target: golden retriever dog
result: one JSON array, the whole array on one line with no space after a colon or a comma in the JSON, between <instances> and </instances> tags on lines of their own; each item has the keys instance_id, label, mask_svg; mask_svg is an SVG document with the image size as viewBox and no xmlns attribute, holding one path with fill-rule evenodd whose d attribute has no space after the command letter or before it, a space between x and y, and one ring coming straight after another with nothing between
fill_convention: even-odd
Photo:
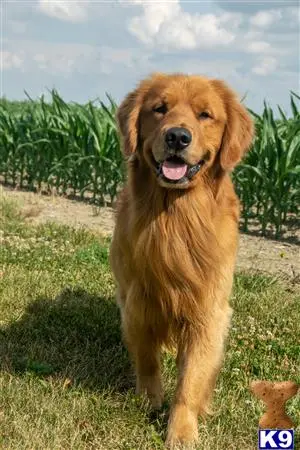
<instances>
[{"instance_id":1,"label":"golden retriever dog","mask_svg":"<svg viewBox=\"0 0 300 450\"><path fill-rule=\"evenodd\" d=\"M181 74L168 75L158 73L141 82L139 86L124 99L116 113L124 154L127 159L128 179L119 199L116 222L110 254L111 265L117 284L117 300L121 313L123 337L135 367L137 393L146 393L153 407L158 408L162 405L163 393L160 364L160 353L162 346L176 346L178 375L176 391L169 418L166 445L172 449L178 444L190 444L198 440L198 415L204 417L209 411L209 405L218 373L222 364L225 338L228 332L231 314L229 302L238 242L239 203L229 173L249 149L253 135L253 123L245 107L239 102L234 93L223 81L197 76L188 76Z\"/></svg>"}]
</instances>

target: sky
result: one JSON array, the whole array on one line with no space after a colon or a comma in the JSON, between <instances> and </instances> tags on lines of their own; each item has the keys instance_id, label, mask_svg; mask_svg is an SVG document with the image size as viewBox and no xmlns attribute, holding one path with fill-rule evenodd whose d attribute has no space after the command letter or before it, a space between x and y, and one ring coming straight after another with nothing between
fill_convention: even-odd
<instances>
[{"instance_id":1,"label":"sky","mask_svg":"<svg viewBox=\"0 0 300 450\"><path fill-rule=\"evenodd\" d=\"M10 99L25 99L24 89L31 97L35 98L55 87L66 101L84 102L98 98L104 100L106 91L118 102L145 77L153 72L177 72L204 75L225 80L242 97L246 94L245 105L260 113L265 99L273 106L279 105L289 113L289 90L300 92L300 0L236 0L232 1L222 0L96 0L1 0L1 67L0 94Z\"/></svg>"}]
</instances>

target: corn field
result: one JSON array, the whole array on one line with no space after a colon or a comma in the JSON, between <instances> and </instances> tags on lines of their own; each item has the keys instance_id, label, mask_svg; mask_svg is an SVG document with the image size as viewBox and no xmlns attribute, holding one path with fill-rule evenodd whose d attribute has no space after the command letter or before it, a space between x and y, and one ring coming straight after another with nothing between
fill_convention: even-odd
<instances>
[{"instance_id":1,"label":"corn field","mask_svg":"<svg viewBox=\"0 0 300 450\"><path fill-rule=\"evenodd\" d=\"M0 100L0 174L4 182L22 188L55 191L60 194L73 194L83 199L87 196L91 201L101 204L114 201L124 178L125 173L115 121L116 104L107 94L108 106L99 100L82 105L64 102L57 92L53 89L50 102L46 102L43 95L38 101L29 100L22 102L11 102L4 99ZM242 163L234 171L233 180L242 204L242 226L247 232L250 220L255 220L259 223L263 236L271 227L279 237L283 226L290 217L298 216L300 199L300 109L296 106L300 99L294 92L290 97L292 116L288 118L279 106L280 119L275 119L273 110L265 103L262 116L250 111L256 122L256 136L251 150Z\"/></svg>"},{"instance_id":2,"label":"corn field","mask_svg":"<svg viewBox=\"0 0 300 450\"><path fill-rule=\"evenodd\" d=\"M273 111L265 102L263 112L261 116L249 110L254 118L256 127L256 134L251 151L247 155L242 164L237 167L233 174L234 183L242 204L243 229L247 232L249 219L256 219L260 224L262 235L266 234L267 228L271 226L275 231L276 238L281 234L283 224L291 217L299 219L300 192L300 110L296 104L300 97L293 92L290 97L292 117L288 118L279 106L280 119L275 120Z\"/></svg>"},{"instance_id":3,"label":"corn field","mask_svg":"<svg viewBox=\"0 0 300 450\"><path fill-rule=\"evenodd\" d=\"M13 102L1 101L0 106L0 173L4 178L4 182L21 188L54 190L60 194L72 193L79 196L83 199L86 192L92 193L92 201L103 204L108 197L112 203L123 178L123 165L114 116L116 108L114 101L108 96L109 107L100 101L98 105L91 102L85 105L65 103L57 92L53 89L51 102L45 102L43 95L38 103L31 100L24 102Z\"/></svg>"}]
</instances>

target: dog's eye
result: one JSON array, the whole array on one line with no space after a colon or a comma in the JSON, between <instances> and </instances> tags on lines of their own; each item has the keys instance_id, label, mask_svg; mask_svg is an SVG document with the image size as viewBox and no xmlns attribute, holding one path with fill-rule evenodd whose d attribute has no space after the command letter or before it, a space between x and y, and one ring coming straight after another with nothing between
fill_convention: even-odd
<instances>
[{"instance_id":1,"label":"dog's eye","mask_svg":"<svg viewBox=\"0 0 300 450\"><path fill-rule=\"evenodd\" d=\"M153 112L156 112L162 114L166 114L168 109L167 110L167 105L164 103L158 106L153 107Z\"/></svg>"},{"instance_id":2,"label":"dog's eye","mask_svg":"<svg viewBox=\"0 0 300 450\"><path fill-rule=\"evenodd\" d=\"M204 111L200 113L198 117L201 119L206 119L211 118L210 114L208 112Z\"/></svg>"}]
</instances>

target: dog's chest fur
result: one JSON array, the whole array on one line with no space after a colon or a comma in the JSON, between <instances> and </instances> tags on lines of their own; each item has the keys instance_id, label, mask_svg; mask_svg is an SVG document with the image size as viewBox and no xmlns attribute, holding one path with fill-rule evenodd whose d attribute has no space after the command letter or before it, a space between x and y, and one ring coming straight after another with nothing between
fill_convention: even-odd
<instances>
[{"instance_id":1,"label":"dog's chest fur","mask_svg":"<svg viewBox=\"0 0 300 450\"><path fill-rule=\"evenodd\" d=\"M131 241L134 242L132 258L137 279L143 288L145 300L150 304L154 303L156 309L158 304L165 314L180 317L188 315L190 310L196 314L197 308L201 307L201 299L207 296L207 291L213 279L217 277L219 262L221 254L214 228L213 215L211 208L211 199L199 198L193 198L193 196L176 195L172 195L159 199L155 198L149 199L148 204L141 202L136 204L133 216ZM202 208L206 208L205 213Z\"/></svg>"}]
</instances>

